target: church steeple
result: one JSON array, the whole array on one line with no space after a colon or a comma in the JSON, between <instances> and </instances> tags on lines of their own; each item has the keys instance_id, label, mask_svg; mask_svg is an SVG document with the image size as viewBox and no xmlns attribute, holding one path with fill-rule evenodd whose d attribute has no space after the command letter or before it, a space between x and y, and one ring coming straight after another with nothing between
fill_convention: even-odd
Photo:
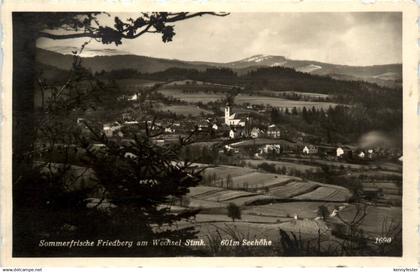
<instances>
[{"instance_id":1,"label":"church steeple","mask_svg":"<svg viewBox=\"0 0 420 272\"><path fill-rule=\"evenodd\" d=\"M230 125L230 121L229 123L230 117L230 107L229 103L226 103L225 110L225 124Z\"/></svg>"}]
</instances>

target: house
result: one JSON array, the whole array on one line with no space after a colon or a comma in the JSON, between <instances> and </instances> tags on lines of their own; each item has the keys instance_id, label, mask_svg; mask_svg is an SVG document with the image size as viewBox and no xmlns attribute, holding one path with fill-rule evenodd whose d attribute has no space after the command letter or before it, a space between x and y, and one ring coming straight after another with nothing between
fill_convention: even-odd
<instances>
[{"instance_id":1,"label":"house","mask_svg":"<svg viewBox=\"0 0 420 272\"><path fill-rule=\"evenodd\" d=\"M81 117L77 118L77 121L76 121L78 125L84 124L84 122L86 122L85 118L79 118Z\"/></svg>"},{"instance_id":2,"label":"house","mask_svg":"<svg viewBox=\"0 0 420 272\"><path fill-rule=\"evenodd\" d=\"M344 152L343 148L339 147L336 149L336 157L341 158L343 157L344 153Z\"/></svg>"},{"instance_id":3,"label":"house","mask_svg":"<svg viewBox=\"0 0 420 272\"><path fill-rule=\"evenodd\" d=\"M108 137L110 137L114 135L114 133L118 132L121 128L123 126L117 122L113 122L115 123L104 124L103 127L104 134Z\"/></svg>"},{"instance_id":4,"label":"house","mask_svg":"<svg viewBox=\"0 0 420 272\"><path fill-rule=\"evenodd\" d=\"M137 157L138 156L130 152L126 152L124 155L125 158L136 159Z\"/></svg>"},{"instance_id":5,"label":"house","mask_svg":"<svg viewBox=\"0 0 420 272\"><path fill-rule=\"evenodd\" d=\"M133 119L131 113L127 112L122 114L122 119L125 121L129 121Z\"/></svg>"},{"instance_id":6,"label":"house","mask_svg":"<svg viewBox=\"0 0 420 272\"><path fill-rule=\"evenodd\" d=\"M125 120L124 125L129 126L135 126L139 125L139 122L137 121L126 121Z\"/></svg>"},{"instance_id":7,"label":"house","mask_svg":"<svg viewBox=\"0 0 420 272\"><path fill-rule=\"evenodd\" d=\"M164 130L165 133L175 133L175 129L171 127L166 127Z\"/></svg>"},{"instance_id":8,"label":"house","mask_svg":"<svg viewBox=\"0 0 420 272\"><path fill-rule=\"evenodd\" d=\"M135 94L129 98L127 99L130 101L137 101L139 96L137 93Z\"/></svg>"},{"instance_id":9,"label":"house","mask_svg":"<svg viewBox=\"0 0 420 272\"><path fill-rule=\"evenodd\" d=\"M202 120L198 122L197 127L199 131L201 131L209 127L209 125L208 121L204 120Z\"/></svg>"},{"instance_id":10,"label":"house","mask_svg":"<svg viewBox=\"0 0 420 272\"><path fill-rule=\"evenodd\" d=\"M232 140L233 139L239 138L244 136L244 130L238 128L234 128L229 131L229 136Z\"/></svg>"},{"instance_id":11,"label":"house","mask_svg":"<svg viewBox=\"0 0 420 272\"><path fill-rule=\"evenodd\" d=\"M369 149L367 152L369 160L370 159L372 159L374 155L374 153L373 149Z\"/></svg>"},{"instance_id":12,"label":"house","mask_svg":"<svg viewBox=\"0 0 420 272\"><path fill-rule=\"evenodd\" d=\"M318 152L318 148L316 146L312 145L308 145L304 147L302 151L304 155L305 154L307 155L312 154L317 154Z\"/></svg>"},{"instance_id":13,"label":"house","mask_svg":"<svg viewBox=\"0 0 420 272\"><path fill-rule=\"evenodd\" d=\"M263 132L261 129L257 128L254 127L254 129L253 127L250 133L251 138L256 138L260 137Z\"/></svg>"},{"instance_id":14,"label":"house","mask_svg":"<svg viewBox=\"0 0 420 272\"><path fill-rule=\"evenodd\" d=\"M281 133L279 128L276 125L272 124L273 125L269 125L267 129L267 134L266 132L267 137L274 138L280 138Z\"/></svg>"},{"instance_id":15,"label":"house","mask_svg":"<svg viewBox=\"0 0 420 272\"><path fill-rule=\"evenodd\" d=\"M151 141L155 144L159 145L163 145L165 142L165 140L163 139L154 139Z\"/></svg>"},{"instance_id":16,"label":"house","mask_svg":"<svg viewBox=\"0 0 420 272\"><path fill-rule=\"evenodd\" d=\"M238 117L236 113L231 113L230 105L228 103L225 108L225 115L224 120L226 125L233 126L245 127L246 120L239 118Z\"/></svg>"},{"instance_id":17,"label":"house","mask_svg":"<svg viewBox=\"0 0 420 272\"><path fill-rule=\"evenodd\" d=\"M360 151L358 154L358 157L363 159L364 157L365 159L365 152L364 151Z\"/></svg>"},{"instance_id":18,"label":"house","mask_svg":"<svg viewBox=\"0 0 420 272\"><path fill-rule=\"evenodd\" d=\"M267 154L268 153L273 153L280 154L281 152L281 146L278 144L267 144L259 150L261 151L259 152Z\"/></svg>"},{"instance_id":19,"label":"house","mask_svg":"<svg viewBox=\"0 0 420 272\"><path fill-rule=\"evenodd\" d=\"M233 149L234 148L230 145L225 145L224 148L224 150L229 151Z\"/></svg>"},{"instance_id":20,"label":"house","mask_svg":"<svg viewBox=\"0 0 420 272\"><path fill-rule=\"evenodd\" d=\"M232 129L229 131L229 136L231 139L238 138L239 136L239 134L236 130Z\"/></svg>"},{"instance_id":21,"label":"house","mask_svg":"<svg viewBox=\"0 0 420 272\"><path fill-rule=\"evenodd\" d=\"M219 128L217 124L213 124L212 127L213 130L218 130L218 128Z\"/></svg>"}]
</instances>

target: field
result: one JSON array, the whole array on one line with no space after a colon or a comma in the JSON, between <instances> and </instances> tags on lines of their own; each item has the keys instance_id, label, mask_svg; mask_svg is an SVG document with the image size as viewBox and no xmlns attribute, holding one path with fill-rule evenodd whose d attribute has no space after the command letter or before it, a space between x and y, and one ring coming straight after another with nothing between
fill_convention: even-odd
<instances>
[{"instance_id":1,"label":"field","mask_svg":"<svg viewBox=\"0 0 420 272\"><path fill-rule=\"evenodd\" d=\"M283 91L278 92L277 93L287 94L288 95L292 95L305 96L313 98L327 98L331 95L319 93L303 92L284 91Z\"/></svg>"},{"instance_id":2,"label":"field","mask_svg":"<svg viewBox=\"0 0 420 272\"><path fill-rule=\"evenodd\" d=\"M187 116L189 115L194 116L199 116L203 113L204 114L212 114L212 112L198 107L199 106L189 105L166 105L159 110L164 111L166 111L175 113L175 114Z\"/></svg>"},{"instance_id":3,"label":"field","mask_svg":"<svg viewBox=\"0 0 420 272\"><path fill-rule=\"evenodd\" d=\"M292 169L292 168L296 169L300 171L305 171L309 170L312 171L316 171L320 170L320 167L302 164L300 163L293 163L280 161L262 160L257 160L247 159L249 160L244 160L245 163L253 167L257 167L260 164L265 163L270 164L274 164L276 168L279 168L286 167L286 169Z\"/></svg>"},{"instance_id":4,"label":"field","mask_svg":"<svg viewBox=\"0 0 420 272\"><path fill-rule=\"evenodd\" d=\"M299 200L345 202L351 197L350 191L344 187L329 185L311 181L304 181L300 178L292 176L260 172L251 168L228 166L218 166L205 169L205 175L209 176L216 175L216 179L221 180L226 180L229 175L231 178L231 185L224 182L224 186L229 186L233 190L249 190L272 197L273 201L290 199ZM239 203L249 203L245 198L251 195L235 193L229 193L227 189L223 189L215 187L200 186L192 189L190 195L196 198L208 201L214 201L218 202L226 200L232 200L228 197L234 194L234 198ZM249 201L257 201L255 193ZM214 196L209 198L209 194ZM269 199L263 199L264 202Z\"/></svg>"},{"instance_id":5,"label":"field","mask_svg":"<svg viewBox=\"0 0 420 272\"><path fill-rule=\"evenodd\" d=\"M293 197L295 199L302 200L321 201L330 200L328 201L344 202L348 200L351 196L351 194L349 190L344 188L338 188L322 186L323 187L319 187L314 190L307 193L303 194Z\"/></svg>"},{"instance_id":6,"label":"field","mask_svg":"<svg viewBox=\"0 0 420 272\"><path fill-rule=\"evenodd\" d=\"M327 207L331 212L337 205L336 203L326 202L288 202L286 203L271 203L267 205L252 206L243 211L244 214L250 214L260 216L279 217L284 218L288 218L296 216L299 218L308 219L315 219L318 215L318 207L323 205Z\"/></svg>"},{"instance_id":7,"label":"field","mask_svg":"<svg viewBox=\"0 0 420 272\"><path fill-rule=\"evenodd\" d=\"M235 103L239 105L248 103L252 105L269 105L273 107L286 108L292 109L294 107L300 109L304 107L309 108L314 107L318 109L323 108L324 110L337 105L336 103L322 102L306 101L302 101L290 100L278 97L258 95L238 94L235 98ZM212 88L216 91L220 89L220 87L215 87L211 87L209 92L200 91L203 87L198 86L194 87L194 91L190 92L186 92L173 86L169 86L172 88L161 88L158 92L166 96L176 98L186 102L192 103L203 102L201 103L215 102L213 101L224 99L226 96L224 92L211 92ZM225 88L221 91L226 91L229 90ZM208 89L207 85L205 89Z\"/></svg>"},{"instance_id":8,"label":"field","mask_svg":"<svg viewBox=\"0 0 420 272\"><path fill-rule=\"evenodd\" d=\"M273 187L275 188L270 188L269 194L277 196L281 198L286 199L309 192L311 192L317 188L320 187L316 184L311 182L293 181L284 185Z\"/></svg>"},{"instance_id":9,"label":"field","mask_svg":"<svg viewBox=\"0 0 420 272\"><path fill-rule=\"evenodd\" d=\"M168 82L165 86L179 87L186 88L197 88L210 87L208 86L215 88L229 88L236 87L233 85L221 84L210 82L199 81L191 80L177 80L179 81L174 81ZM235 86L238 87L240 86Z\"/></svg>"},{"instance_id":10,"label":"field","mask_svg":"<svg viewBox=\"0 0 420 272\"><path fill-rule=\"evenodd\" d=\"M204 174L207 175L216 175L216 176L221 178L225 178L229 175L231 175L231 177L234 177L248 174L249 173L255 172L255 170L250 168L237 167L235 166L222 165L220 166L214 167L210 167L204 170ZM205 165L200 165L203 166Z\"/></svg>"},{"instance_id":11,"label":"field","mask_svg":"<svg viewBox=\"0 0 420 272\"><path fill-rule=\"evenodd\" d=\"M132 93L134 93L138 91L138 89L144 88L148 88L152 87L156 84L159 84L163 82L149 80L141 79L121 79L116 81L119 87L131 92Z\"/></svg>"},{"instance_id":12,"label":"field","mask_svg":"<svg viewBox=\"0 0 420 272\"><path fill-rule=\"evenodd\" d=\"M365 218L362 223L362 226L365 231L368 232L379 235L384 234L391 228L396 227L401 224L402 220L402 213L401 208L397 207L387 207L371 206L367 206L367 214ZM354 205L350 205L350 206L340 212L340 214L346 222L351 221L354 217L356 213L356 208Z\"/></svg>"},{"instance_id":13,"label":"field","mask_svg":"<svg viewBox=\"0 0 420 272\"><path fill-rule=\"evenodd\" d=\"M323 108L324 110L330 107L334 107L338 104L334 103L322 102L301 101L289 100L277 97L261 96L252 96L245 94L240 94L235 97L235 103L240 104L244 104L246 103L258 105L269 105L273 107L286 108L292 109L294 107L300 109L304 107L309 108L315 107L319 109Z\"/></svg>"},{"instance_id":14,"label":"field","mask_svg":"<svg viewBox=\"0 0 420 272\"><path fill-rule=\"evenodd\" d=\"M209 102L212 102L225 98L225 95L222 93L213 93L211 92L207 93L203 92L185 93L182 90L178 89L165 89L167 88L157 91L160 93L168 97L173 97L189 103L196 103L201 102L205 104Z\"/></svg>"},{"instance_id":15,"label":"field","mask_svg":"<svg viewBox=\"0 0 420 272\"><path fill-rule=\"evenodd\" d=\"M226 207L230 203L234 203L239 206L243 206L250 205L257 203L267 203L274 202L279 200L279 198L250 192L235 190L230 190L221 188L204 186L197 186L188 193L186 197L190 200L190 207L192 202L195 207L205 208Z\"/></svg>"},{"instance_id":16,"label":"field","mask_svg":"<svg viewBox=\"0 0 420 272\"><path fill-rule=\"evenodd\" d=\"M232 147L249 147L255 145L275 144L278 144L293 145L294 143L284 140L280 139L276 139L260 138L255 138L257 139L245 140L231 144Z\"/></svg>"},{"instance_id":17,"label":"field","mask_svg":"<svg viewBox=\"0 0 420 272\"><path fill-rule=\"evenodd\" d=\"M244 239L251 240L264 238L268 240L271 240L274 246L280 246L278 245L280 238L279 229L289 232L292 232L299 236L303 240L310 240L318 238L319 231L324 238L321 238L321 242L328 240L329 231L326 225L323 221L307 220L309 219L299 220L290 220L285 221L276 219L276 222L266 222L269 220L274 220L270 218L260 219L258 217L257 221L252 222L252 218L247 219L247 221L225 222L222 221L210 223L207 222L195 224L197 230L199 230L198 237L202 238L211 243L209 240L233 239L241 241ZM247 250L253 253L261 254L261 250L265 247L258 247L258 250L252 247L238 247L239 250ZM267 247L268 252L265 254L269 256L277 254L272 247Z\"/></svg>"},{"instance_id":18,"label":"field","mask_svg":"<svg viewBox=\"0 0 420 272\"><path fill-rule=\"evenodd\" d=\"M274 174L257 172L253 172L244 175L233 177L233 188L266 188L278 185L289 182L292 180L299 179L294 177L283 175Z\"/></svg>"},{"instance_id":19,"label":"field","mask_svg":"<svg viewBox=\"0 0 420 272\"><path fill-rule=\"evenodd\" d=\"M336 167L345 166L343 167L349 168L353 170L365 170L370 168L373 169L377 168L379 165L384 171L379 171L375 170L369 173L378 173L385 174L401 175L402 166L394 163L372 163L368 165L349 163L342 161L332 161L310 158L312 159L304 158L294 158L288 157L286 161L290 161L298 163L304 163L309 164L314 163L331 166ZM367 174L370 172L366 171L367 172L363 174Z\"/></svg>"}]
</instances>

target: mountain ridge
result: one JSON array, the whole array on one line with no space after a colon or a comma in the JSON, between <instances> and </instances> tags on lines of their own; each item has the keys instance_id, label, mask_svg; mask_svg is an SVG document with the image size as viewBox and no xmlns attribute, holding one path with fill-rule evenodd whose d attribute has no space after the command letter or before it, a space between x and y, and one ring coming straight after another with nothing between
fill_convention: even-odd
<instances>
[{"instance_id":1,"label":"mountain ridge","mask_svg":"<svg viewBox=\"0 0 420 272\"><path fill-rule=\"evenodd\" d=\"M175 59L169 59L127 54L115 54L109 55L82 57L85 67L95 72L126 69L133 69L143 73L153 73L163 71L170 68L194 69L200 71L211 68L228 68L240 74L246 73L253 70L263 67L273 67L277 66L295 69L297 71L316 75L329 76L336 79L354 80L365 81L389 87L401 86L402 78L402 64L389 64L366 66L353 66L327 63L308 60L294 60L281 56L258 54L236 61L224 63L200 61L187 61ZM39 48L37 50L37 61L43 64L50 65L63 70L70 70L72 63L74 57L70 54L64 54Z\"/></svg>"}]
</instances>

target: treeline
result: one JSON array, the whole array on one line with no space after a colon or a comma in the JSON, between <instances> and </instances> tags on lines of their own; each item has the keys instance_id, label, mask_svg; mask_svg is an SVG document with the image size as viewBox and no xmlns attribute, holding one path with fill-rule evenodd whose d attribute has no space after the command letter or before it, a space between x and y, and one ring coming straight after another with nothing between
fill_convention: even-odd
<instances>
[{"instance_id":1,"label":"treeline","mask_svg":"<svg viewBox=\"0 0 420 272\"><path fill-rule=\"evenodd\" d=\"M360 104L351 106L346 106L338 105L335 107L330 107L326 110L313 107L309 108L304 107L299 112L296 108L281 110L277 108L273 108L270 113L271 122L280 126L288 126L292 129L316 136L329 143L351 143L356 141L364 134L374 130L385 131L400 140L402 136L402 109L394 108L375 108Z\"/></svg>"}]
</instances>

